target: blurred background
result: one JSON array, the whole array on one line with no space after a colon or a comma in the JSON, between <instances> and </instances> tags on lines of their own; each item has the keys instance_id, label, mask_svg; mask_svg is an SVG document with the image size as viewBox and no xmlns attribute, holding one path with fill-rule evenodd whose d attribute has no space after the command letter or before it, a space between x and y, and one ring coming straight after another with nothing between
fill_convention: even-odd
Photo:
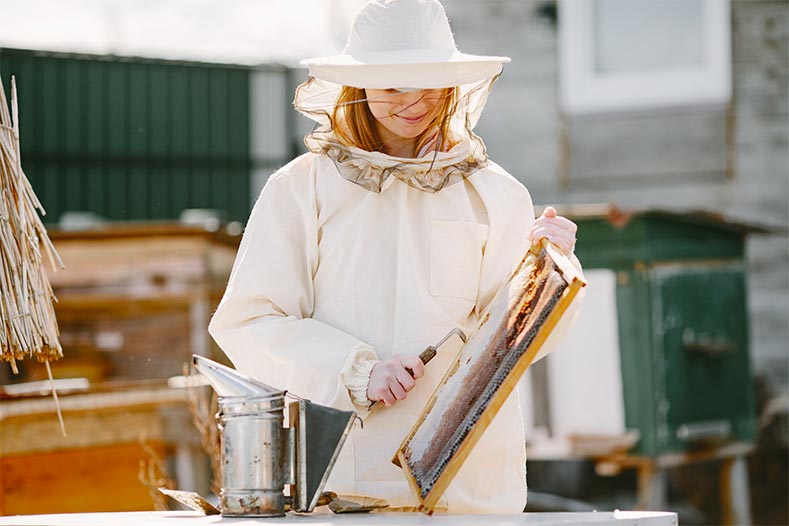
<instances>
[{"instance_id":1,"label":"blurred background","mask_svg":"<svg viewBox=\"0 0 789 526\"><path fill-rule=\"evenodd\" d=\"M529 510L664 509L680 511L680 524L788 524L789 293L789 2L784 0L444 0L461 51L511 56L475 131L485 140L491 158L528 186L536 205L553 205L580 225L577 251L590 280L584 310L563 348L530 369L520 388L529 441ZM161 484L209 493L211 432L194 425L212 419L209 395L177 378L193 352L222 360L205 327L222 293L250 207L271 172L305 150L302 139L312 125L292 109L293 91L307 77L299 59L340 52L360 0L135 0L0 0L0 77L9 96L12 74L18 88L22 166L47 212L44 219L67 268L51 275L65 358L53 363L69 437L61 436L40 365L24 360L17 375L0 363L0 514L148 509L165 505L150 489Z\"/></svg>"}]
</instances>

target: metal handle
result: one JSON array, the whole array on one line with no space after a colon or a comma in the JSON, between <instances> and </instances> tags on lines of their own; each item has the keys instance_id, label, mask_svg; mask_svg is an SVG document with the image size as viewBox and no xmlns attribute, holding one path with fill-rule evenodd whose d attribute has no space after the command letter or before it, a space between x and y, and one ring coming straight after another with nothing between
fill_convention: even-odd
<instances>
[{"instance_id":1,"label":"metal handle","mask_svg":"<svg viewBox=\"0 0 789 526\"><path fill-rule=\"evenodd\" d=\"M724 420L714 420L716 421L697 422L681 425L677 428L676 435L680 440L687 442L716 441L728 438L731 434L731 422Z\"/></svg>"},{"instance_id":2,"label":"metal handle","mask_svg":"<svg viewBox=\"0 0 789 526\"><path fill-rule=\"evenodd\" d=\"M684 346L686 352L697 353L712 356L717 356L730 353L734 351L734 345L728 342L693 342L691 343L686 343Z\"/></svg>"},{"instance_id":3,"label":"metal handle","mask_svg":"<svg viewBox=\"0 0 789 526\"><path fill-rule=\"evenodd\" d=\"M452 330L440 341L436 345L427 347L419 356L421 362L425 365L435 357L437 353L437 349L443 345L448 339L454 335L456 335L461 339L463 343L466 343L466 337L464 332L458 328ZM412 377L414 372L407 368L406 369Z\"/></svg>"},{"instance_id":4,"label":"metal handle","mask_svg":"<svg viewBox=\"0 0 789 526\"><path fill-rule=\"evenodd\" d=\"M686 328L683 332L682 337L683 345L686 352L702 354L709 356L718 356L730 353L735 350L735 345L724 337L707 333L696 333L691 328Z\"/></svg>"},{"instance_id":5,"label":"metal handle","mask_svg":"<svg viewBox=\"0 0 789 526\"><path fill-rule=\"evenodd\" d=\"M421 362L425 365L435 357L437 353L437 349L441 347L449 338L455 335L461 339L464 344L467 340L465 333L460 328L455 328L448 332L436 345L427 347L419 356ZM368 410L372 410L377 405L379 401L375 401L369 406ZM406 371L413 377L415 373L410 369L406 367Z\"/></svg>"}]
</instances>

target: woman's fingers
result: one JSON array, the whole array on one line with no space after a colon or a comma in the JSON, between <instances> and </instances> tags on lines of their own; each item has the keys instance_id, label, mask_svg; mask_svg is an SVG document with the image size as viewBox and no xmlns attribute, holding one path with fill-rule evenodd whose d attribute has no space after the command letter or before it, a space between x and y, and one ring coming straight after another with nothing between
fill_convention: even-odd
<instances>
[{"instance_id":1,"label":"woman's fingers","mask_svg":"<svg viewBox=\"0 0 789 526\"><path fill-rule=\"evenodd\" d=\"M406 398L408 392L414 388L417 379L424 375L424 365L419 357L414 355L407 356L396 356L388 360L376 363L371 370L367 393L369 399L375 401L380 400L388 407Z\"/></svg>"},{"instance_id":2,"label":"woman's fingers","mask_svg":"<svg viewBox=\"0 0 789 526\"><path fill-rule=\"evenodd\" d=\"M388 388L385 391L380 394L380 398L377 399L381 401L387 406L392 406L397 400Z\"/></svg>"},{"instance_id":3,"label":"woman's fingers","mask_svg":"<svg viewBox=\"0 0 789 526\"><path fill-rule=\"evenodd\" d=\"M395 379L406 393L412 389L415 385L415 380L407 370L403 366L396 371L395 375Z\"/></svg>"},{"instance_id":4,"label":"woman's fingers","mask_svg":"<svg viewBox=\"0 0 789 526\"><path fill-rule=\"evenodd\" d=\"M547 206L540 217L535 220L535 224L539 224L545 222L555 224L560 227L565 228L575 233L577 230L577 225L569 219L559 215L554 207Z\"/></svg>"},{"instance_id":5,"label":"woman's fingers","mask_svg":"<svg viewBox=\"0 0 789 526\"><path fill-rule=\"evenodd\" d=\"M573 233L563 229L550 226L544 229L545 234L544 237L546 237L550 240L558 244L564 243L570 246L574 245L575 240L575 236Z\"/></svg>"},{"instance_id":6,"label":"woman's fingers","mask_svg":"<svg viewBox=\"0 0 789 526\"><path fill-rule=\"evenodd\" d=\"M562 229L574 234L577 232L577 225L568 219L560 216L547 218L545 217L541 217L535 220L531 229L549 226Z\"/></svg>"},{"instance_id":7,"label":"woman's fingers","mask_svg":"<svg viewBox=\"0 0 789 526\"><path fill-rule=\"evenodd\" d=\"M406 390L403 387L398 379L392 378L389 383L389 388L392 394L396 400L402 400L406 398L407 394Z\"/></svg>"},{"instance_id":8,"label":"woman's fingers","mask_svg":"<svg viewBox=\"0 0 789 526\"><path fill-rule=\"evenodd\" d=\"M395 403L396 399L390 389L388 384L387 384L374 387L368 388L368 399L375 401L381 401L387 405L391 405Z\"/></svg>"},{"instance_id":9,"label":"woman's fingers","mask_svg":"<svg viewBox=\"0 0 789 526\"><path fill-rule=\"evenodd\" d=\"M530 238L533 243L539 243L542 239L546 239L556 245L563 253L569 253L573 251L575 240L575 236L566 230L550 226L540 226L530 231Z\"/></svg>"},{"instance_id":10,"label":"woman's fingers","mask_svg":"<svg viewBox=\"0 0 789 526\"><path fill-rule=\"evenodd\" d=\"M424 364L419 356L410 355L402 358L401 363L404 367L410 369L413 374L412 375L414 379L420 379L424 374Z\"/></svg>"},{"instance_id":11,"label":"woman's fingers","mask_svg":"<svg viewBox=\"0 0 789 526\"><path fill-rule=\"evenodd\" d=\"M533 241L537 241L542 238L547 238L552 241L556 238L565 239L572 243L575 238L575 234L563 228L559 228L553 225L539 225L531 230L531 236Z\"/></svg>"},{"instance_id":12,"label":"woman's fingers","mask_svg":"<svg viewBox=\"0 0 789 526\"><path fill-rule=\"evenodd\" d=\"M559 234L554 236L547 236L547 239L556 246L558 247L560 251L566 255L568 255L573 252L574 248L574 239L570 239L565 235Z\"/></svg>"},{"instance_id":13,"label":"woman's fingers","mask_svg":"<svg viewBox=\"0 0 789 526\"><path fill-rule=\"evenodd\" d=\"M541 216L535 220L527 236L532 243L539 243L542 239L546 239L556 245L560 250L566 254L571 253L574 249L576 239L577 225L568 219L557 215L556 210L552 207L547 207Z\"/></svg>"},{"instance_id":14,"label":"woman's fingers","mask_svg":"<svg viewBox=\"0 0 789 526\"><path fill-rule=\"evenodd\" d=\"M574 233L577 231L577 225L570 220L564 217L560 216L555 216L557 217L545 218L539 220L556 226L571 232Z\"/></svg>"}]
</instances>

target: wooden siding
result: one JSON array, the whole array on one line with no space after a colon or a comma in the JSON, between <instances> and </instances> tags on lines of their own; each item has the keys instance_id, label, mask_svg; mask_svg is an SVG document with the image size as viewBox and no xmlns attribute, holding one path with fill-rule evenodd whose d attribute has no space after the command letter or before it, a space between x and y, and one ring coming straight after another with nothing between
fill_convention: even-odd
<instances>
[{"instance_id":1,"label":"wooden siding","mask_svg":"<svg viewBox=\"0 0 789 526\"><path fill-rule=\"evenodd\" d=\"M476 131L484 138L491 157L527 185L536 204L561 204L612 203L624 208L699 208L723 212L728 216L786 227L789 223L789 40L789 4L782 0L732 0L734 110L733 177L725 175L725 110L697 107L669 111L605 115L594 118L562 120L557 104L557 57L556 20L551 17L552 3L539 0L444 0L459 49L467 52L510 56L512 60L495 86ZM789 236L781 234L752 237L748 243L748 307L754 369L779 387L789 385L786 356L789 340ZM565 123L571 138L571 173L565 177L560 134Z\"/></svg>"}]
</instances>

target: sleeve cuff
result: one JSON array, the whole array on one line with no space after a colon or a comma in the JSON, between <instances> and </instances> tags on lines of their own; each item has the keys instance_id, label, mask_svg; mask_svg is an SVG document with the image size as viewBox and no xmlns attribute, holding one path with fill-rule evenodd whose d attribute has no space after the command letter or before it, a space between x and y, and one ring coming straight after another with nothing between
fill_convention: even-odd
<instances>
[{"instance_id":1,"label":"sleeve cuff","mask_svg":"<svg viewBox=\"0 0 789 526\"><path fill-rule=\"evenodd\" d=\"M373 349L370 347L358 350L342 375L343 382L348 391L351 401L360 413L366 413L372 403L367 396L367 391L371 372L374 365L379 362L378 358Z\"/></svg>"}]
</instances>

